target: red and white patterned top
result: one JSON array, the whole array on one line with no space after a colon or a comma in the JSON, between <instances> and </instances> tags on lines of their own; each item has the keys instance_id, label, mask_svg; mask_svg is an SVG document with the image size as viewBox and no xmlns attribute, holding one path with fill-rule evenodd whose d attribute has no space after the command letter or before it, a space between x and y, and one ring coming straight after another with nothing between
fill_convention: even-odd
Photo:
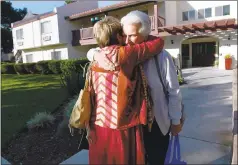
<instances>
[{"instance_id":1,"label":"red and white patterned top","mask_svg":"<svg viewBox=\"0 0 238 165\"><path fill-rule=\"evenodd\" d=\"M116 129L117 127L117 116L118 90L118 79L119 71L109 72L111 73L105 72L100 72L92 71L92 79L94 91L96 96L95 99L96 104L95 105L96 109L92 114L91 121L95 124L102 127L108 127L106 128ZM117 63L117 54L111 55L111 53L108 57L113 63Z\"/></svg>"}]
</instances>

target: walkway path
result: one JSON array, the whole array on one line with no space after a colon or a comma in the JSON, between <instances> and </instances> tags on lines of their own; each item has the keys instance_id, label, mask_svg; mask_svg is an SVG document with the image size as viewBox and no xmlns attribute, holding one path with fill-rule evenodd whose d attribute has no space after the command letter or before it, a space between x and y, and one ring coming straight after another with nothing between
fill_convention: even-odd
<instances>
[{"instance_id":1,"label":"walkway path","mask_svg":"<svg viewBox=\"0 0 238 165\"><path fill-rule=\"evenodd\" d=\"M231 160L232 131L232 71L220 70L210 67L206 68L195 68L183 70L183 75L187 81L188 84L181 87L183 98L185 105L185 111L187 115L186 123L185 123L183 131L181 133L181 143L182 157L186 160L188 164L229 164Z\"/></svg>"},{"instance_id":2,"label":"walkway path","mask_svg":"<svg viewBox=\"0 0 238 165\"><path fill-rule=\"evenodd\" d=\"M185 110L187 117L183 130L180 135L182 158L189 164L229 164L231 160L232 131L232 95L231 91L232 87L232 71L219 70L215 68L210 67L206 68L201 68L183 69L183 75L189 84L183 85L181 89L185 106ZM82 151L61 164L75 164L80 163L84 164L88 162L88 151Z\"/></svg>"}]
</instances>

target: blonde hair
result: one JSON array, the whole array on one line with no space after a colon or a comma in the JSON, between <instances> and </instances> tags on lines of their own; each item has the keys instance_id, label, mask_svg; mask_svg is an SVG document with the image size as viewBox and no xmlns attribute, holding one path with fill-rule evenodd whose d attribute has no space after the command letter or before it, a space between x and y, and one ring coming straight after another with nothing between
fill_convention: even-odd
<instances>
[{"instance_id":1,"label":"blonde hair","mask_svg":"<svg viewBox=\"0 0 238 165\"><path fill-rule=\"evenodd\" d=\"M117 37L117 33L118 34L122 36L122 28L121 24L119 20L111 16L108 16L103 19L99 21L94 25L93 30L94 35L98 44L100 48L107 46L119 44Z\"/></svg>"}]
</instances>

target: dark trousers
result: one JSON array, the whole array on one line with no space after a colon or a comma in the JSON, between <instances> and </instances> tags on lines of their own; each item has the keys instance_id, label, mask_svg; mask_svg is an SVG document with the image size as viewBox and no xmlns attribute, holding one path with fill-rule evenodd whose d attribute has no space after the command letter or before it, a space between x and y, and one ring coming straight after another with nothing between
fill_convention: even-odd
<instances>
[{"instance_id":1,"label":"dark trousers","mask_svg":"<svg viewBox=\"0 0 238 165\"><path fill-rule=\"evenodd\" d=\"M169 133L168 133L164 136L161 131L156 121L153 122L153 123L151 132L148 132L148 126L146 127L144 127L144 141L146 153L147 163L148 161L150 165L164 165L165 158L169 143L169 139L170 139Z\"/></svg>"}]
</instances>

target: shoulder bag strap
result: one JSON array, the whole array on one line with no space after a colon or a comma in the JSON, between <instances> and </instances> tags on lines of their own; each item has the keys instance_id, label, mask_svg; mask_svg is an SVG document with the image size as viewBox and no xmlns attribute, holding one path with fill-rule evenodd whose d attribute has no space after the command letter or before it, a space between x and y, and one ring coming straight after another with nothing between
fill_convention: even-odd
<instances>
[{"instance_id":1,"label":"shoulder bag strap","mask_svg":"<svg viewBox=\"0 0 238 165\"><path fill-rule=\"evenodd\" d=\"M157 73L160 79L160 81L163 87L163 91L166 97L167 100L168 98L168 92L163 81L160 68L159 66L159 62L158 61L157 56L154 56L154 60L156 65L157 71Z\"/></svg>"}]
</instances>

